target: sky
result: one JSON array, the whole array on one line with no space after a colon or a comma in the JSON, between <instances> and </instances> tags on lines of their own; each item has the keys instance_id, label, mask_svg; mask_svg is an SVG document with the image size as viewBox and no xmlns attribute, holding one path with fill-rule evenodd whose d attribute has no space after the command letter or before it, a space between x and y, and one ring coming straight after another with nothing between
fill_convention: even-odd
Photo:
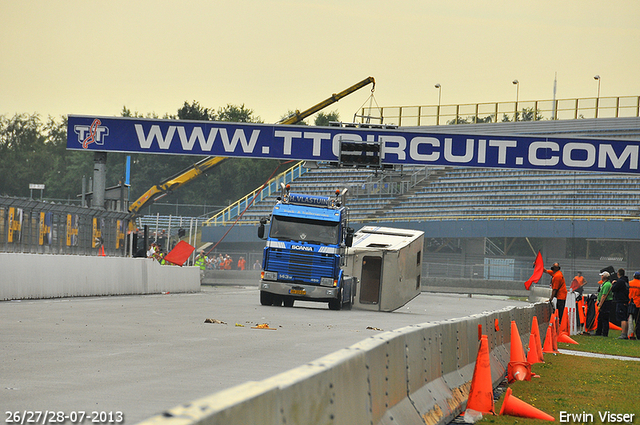
<instances>
[{"instance_id":1,"label":"sky","mask_svg":"<svg viewBox=\"0 0 640 425\"><path fill-rule=\"evenodd\" d=\"M640 96L640 2L636 0L538 0L533 2L456 0L437 1L423 0L178 0L109 0L0 0L0 115L31 113L57 118L68 114L119 116L124 107L142 114L175 114L185 101L215 110L228 104L244 105L267 123L276 122L290 110L303 110L371 75L376 79L374 98L379 107L437 105L439 92L434 84L441 84L441 104L500 102L553 99L554 76L557 74L557 99L596 97L599 78L601 96ZM362 89L324 110L339 112L341 121L353 121L353 115L370 102L370 88Z\"/></svg>"}]
</instances>

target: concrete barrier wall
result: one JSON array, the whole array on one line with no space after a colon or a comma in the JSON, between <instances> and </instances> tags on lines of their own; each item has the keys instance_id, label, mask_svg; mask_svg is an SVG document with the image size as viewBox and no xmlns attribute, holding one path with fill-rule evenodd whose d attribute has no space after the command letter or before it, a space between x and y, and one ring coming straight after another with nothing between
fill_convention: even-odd
<instances>
[{"instance_id":1,"label":"concrete barrier wall","mask_svg":"<svg viewBox=\"0 0 640 425\"><path fill-rule=\"evenodd\" d=\"M461 279L423 277L421 280L422 292L480 294L525 297L529 297L529 301L537 302L549 298L551 291L550 286L543 286L533 285L530 291L526 290L522 282L493 280L459 278ZM206 270L202 281L202 285L228 285L257 286L260 281L260 271L250 270L243 271L233 270ZM531 298L535 291L535 301Z\"/></svg>"},{"instance_id":2,"label":"concrete barrier wall","mask_svg":"<svg viewBox=\"0 0 640 425\"><path fill-rule=\"evenodd\" d=\"M196 292L200 290L199 268L195 267L162 266L156 262L145 258L133 258L111 257L0 253L0 300L33 299L81 296L120 295L133 294L149 294L167 292Z\"/></svg>"},{"instance_id":3,"label":"concrete barrier wall","mask_svg":"<svg viewBox=\"0 0 640 425\"><path fill-rule=\"evenodd\" d=\"M533 316L538 318L541 337L545 336L551 311L548 303L539 303L523 307L515 307L447 321L410 326L394 331L382 333L300 367L259 382L249 382L169 410L141 423L148 425L237 425L255 424L274 425L288 424L307 425L325 424L348 425L439 425L446 424L463 411L469 392L478 349L478 325L482 325L482 333L488 336L491 361L491 371L494 388L504 378L509 360L511 321L515 321L524 346L528 345Z\"/></svg>"}]
</instances>

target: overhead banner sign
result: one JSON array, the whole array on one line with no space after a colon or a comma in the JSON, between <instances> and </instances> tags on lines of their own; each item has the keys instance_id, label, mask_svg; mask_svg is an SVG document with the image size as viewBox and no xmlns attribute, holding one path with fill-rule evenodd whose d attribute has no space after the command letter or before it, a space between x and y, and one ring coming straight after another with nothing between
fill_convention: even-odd
<instances>
[{"instance_id":1,"label":"overhead banner sign","mask_svg":"<svg viewBox=\"0 0 640 425\"><path fill-rule=\"evenodd\" d=\"M400 130L276 125L269 124L237 123L84 116L68 115L67 149L137 153L177 154L230 157L271 158L335 162L339 160L340 141L380 142L382 164L462 166L469 167L543 169L632 173L638 173L640 144L639 140L610 140L555 137L505 136L486 136L475 134L434 134Z\"/></svg>"}]
</instances>

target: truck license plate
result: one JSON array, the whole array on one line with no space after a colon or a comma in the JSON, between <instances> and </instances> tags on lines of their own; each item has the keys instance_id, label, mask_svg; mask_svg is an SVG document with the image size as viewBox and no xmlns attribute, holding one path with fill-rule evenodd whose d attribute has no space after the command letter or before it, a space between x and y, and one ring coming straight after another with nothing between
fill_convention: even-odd
<instances>
[{"instance_id":1,"label":"truck license plate","mask_svg":"<svg viewBox=\"0 0 640 425\"><path fill-rule=\"evenodd\" d=\"M304 289L292 289L288 292L292 295L306 295L306 290Z\"/></svg>"}]
</instances>

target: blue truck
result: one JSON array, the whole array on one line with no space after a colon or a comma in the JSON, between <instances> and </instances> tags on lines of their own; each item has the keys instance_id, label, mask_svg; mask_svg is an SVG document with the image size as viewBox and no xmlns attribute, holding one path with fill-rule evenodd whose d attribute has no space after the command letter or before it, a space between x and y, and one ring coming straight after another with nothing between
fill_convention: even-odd
<instances>
[{"instance_id":1,"label":"blue truck","mask_svg":"<svg viewBox=\"0 0 640 425\"><path fill-rule=\"evenodd\" d=\"M331 310L351 309L356 288L357 278L346 276L343 270L346 259L346 249L352 245L354 231L348 225L348 210L345 203L347 189L335 191L335 196L320 196L291 193L289 185L281 184L282 193L272 211L270 218L262 218L258 230L258 237L267 241L263 252L262 269L260 287L260 301L261 305L293 306L296 300L326 302ZM265 225L269 223L268 235L265 235Z\"/></svg>"}]
</instances>

